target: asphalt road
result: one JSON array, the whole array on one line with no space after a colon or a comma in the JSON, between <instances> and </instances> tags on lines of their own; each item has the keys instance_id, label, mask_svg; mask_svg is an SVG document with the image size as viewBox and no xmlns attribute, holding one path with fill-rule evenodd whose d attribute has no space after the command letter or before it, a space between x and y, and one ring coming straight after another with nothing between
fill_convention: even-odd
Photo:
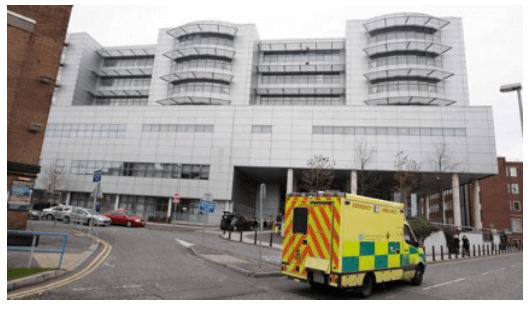
<instances>
[{"instance_id":1,"label":"asphalt road","mask_svg":"<svg viewBox=\"0 0 532 309\"><path fill-rule=\"evenodd\" d=\"M238 255L254 258L258 257L258 248L249 245L225 241L219 238L221 231L216 229L207 230L204 236L201 231L184 228L179 231L161 231L113 226L100 228L99 236L113 246L112 252L100 267L86 277L62 287L47 291L40 295L29 296L24 299L357 299L356 294L327 289L312 290L309 285L293 281L283 277L255 278L245 276L223 267L205 262L190 254L186 248L175 240L178 239L199 245L203 241L204 245L232 252ZM377 287L370 299L523 299L523 253L491 256L476 260L460 261L429 265L422 286L414 287L405 282L392 283ZM263 254L275 260L280 254L278 250L263 248Z\"/></svg>"}]
</instances>

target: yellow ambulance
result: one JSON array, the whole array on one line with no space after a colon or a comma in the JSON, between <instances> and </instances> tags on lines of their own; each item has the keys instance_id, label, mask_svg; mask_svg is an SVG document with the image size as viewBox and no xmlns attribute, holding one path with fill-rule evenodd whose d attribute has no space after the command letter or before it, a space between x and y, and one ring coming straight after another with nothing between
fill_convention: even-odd
<instances>
[{"instance_id":1,"label":"yellow ambulance","mask_svg":"<svg viewBox=\"0 0 532 309\"><path fill-rule=\"evenodd\" d=\"M308 282L312 285L324 285L345 289L353 288L365 297L369 296L375 284L397 280L409 280L415 285L421 285L426 265L424 252L418 243L405 217L402 204L345 193L326 194L322 192L313 194L297 193L288 194L286 200L283 230L282 274L297 281Z\"/></svg>"}]
</instances>

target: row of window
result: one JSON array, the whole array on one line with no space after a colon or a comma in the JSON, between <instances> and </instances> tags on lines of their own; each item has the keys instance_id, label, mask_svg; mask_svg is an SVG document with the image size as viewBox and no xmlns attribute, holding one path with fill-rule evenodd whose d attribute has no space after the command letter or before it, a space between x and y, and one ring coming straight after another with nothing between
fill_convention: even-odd
<instances>
[{"instance_id":1,"label":"row of window","mask_svg":"<svg viewBox=\"0 0 532 309\"><path fill-rule=\"evenodd\" d=\"M327 97L323 96L261 96L260 98L259 105L327 105L325 106L334 105L344 105L343 100L338 96Z\"/></svg>"},{"instance_id":2,"label":"row of window","mask_svg":"<svg viewBox=\"0 0 532 309\"><path fill-rule=\"evenodd\" d=\"M252 128L252 133L262 133L266 134L268 133L272 133L272 126L270 125L253 125Z\"/></svg>"},{"instance_id":3,"label":"row of window","mask_svg":"<svg viewBox=\"0 0 532 309\"><path fill-rule=\"evenodd\" d=\"M99 86L106 87L110 86L131 87L149 87L151 79L152 78L143 78L119 77L115 77L113 78L100 78Z\"/></svg>"},{"instance_id":4,"label":"row of window","mask_svg":"<svg viewBox=\"0 0 532 309\"><path fill-rule=\"evenodd\" d=\"M180 124L182 125L174 124L143 124L142 131L147 132L213 132L214 125L204 125L192 124L186 125Z\"/></svg>"},{"instance_id":5,"label":"row of window","mask_svg":"<svg viewBox=\"0 0 532 309\"><path fill-rule=\"evenodd\" d=\"M341 78L339 73L317 73L312 74L262 74L262 83L267 84L337 84L343 82L343 79Z\"/></svg>"},{"instance_id":6,"label":"row of window","mask_svg":"<svg viewBox=\"0 0 532 309\"><path fill-rule=\"evenodd\" d=\"M432 66L442 68L442 61L441 57L436 58L424 56L410 55L402 55L398 56L391 56L380 58L376 60L369 60L369 68L373 68L390 66L394 65L423 66Z\"/></svg>"},{"instance_id":7,"label":"row of window","mask_svg":"<svg viewBox=\"0 0 532 309\"><path fill-rule=\"evenodd\" d=\"M444 87L442 84L438 84L430 82L422 81L391 81L387 82L383 82L372 85L370 85L369 89L369 93L371 94L387 92L398 91L422 91L436 93L440 94L444 94Z\"/></svg>"},{"instance_id":8,"label":"row of window","mask_svg":"<svg viewBox=\"0 0 532 309\"><path fill-rule=\"evenodd\" d=\"M180 37L177 46L182 47L193 45L218 45L234 47L234 42L233 37L220 34L208 33L202 33L200 34L192 34Z\"/></svg>"},{"instance_id":9,"label":"row of window","mask_svg":"<svg viewBox=\"0 0 532 309\"><path fill-rule=\"evenodd\" d=\"M338 61L342 60L339 50L331 50L329 51L305 51L283 52L264 52L263 58L263 62L290 62L323 61Z\"/></svg>"},{"instance_id":10,"label":"row of window","mask_svg":"<svg viewBox=\"0 0 532 309\"><path fill-rule=\"evenodd\" d=\"M103 67L132 67L137 66L141 67L148 66L153 66L154 58L152 57L140 57L138 58L107 58L103 60Z\"/></svg>"},{"instance_id":11,"label":"row of window","mask_svg":"<svg viewBox=\"0 0 532 309\"><path fill-rule=\"evenodd\" d=\"M124 124L48 124L46 131L46 136L49 137L105 137L116 138L125 137L126 125Z\"/></svg>"},{"instance_id":12,"label":"row of window","mask_svg":"<svg viewBox=\"0 0 532 309\"><path fill-rule=\"evenodd\" d=\"M172 71L179 70L185 70L191 68L205 68L212 69L227 70L231 70L231 63L229 60L211 59L193 59L191 60L184 60L177 62L172 62Z\"/></svg>"},{"instance_id":13,"label":"row of window","mask_svg":"<svg viewBox=\"0 0 532 309\"><path fill-rule=\"evenodd\" d=\"M466 136L466 132L465 128L424 128L394 127L353 126L313 126L313 134L323 134L346 135L391 135L414 136Z\"/></svg>"},{"instance_id":14,"label":"row of window","mask_svg":"<svg viewBox=\"0 0 532 309\"><path fill-rule=\"evenodd\" d=\"M102 170L102 175L134 177L157 178L192 179L209 180L209 165L178 164L172 163L155 163L133 162L106 161L84 160L72 160L70 173L81 175L93 174L95 170Z\"/></svg>"},{"instance_id":15,"label":"row of window","mask_svg":"<svg viewBox=\"0 0 532 309\"><path fill-rule=\"evenodd\" d=\"M508 190L508 194L519 194L519 185L517 184L507 184Z\"/></svg>"},{"instance_id":16,"label":"row of window","mask_svg":"<svg viewBox=\"0 0 532 309\"><path fill-rule=\"evenodd\" d=\"M510 177L517 177L518 175L517 171L517 167L513 166L510 166L506 168L506 175Z\"/></svg>"},{"instance_id":17,"label":"row of window","mask_svg":"<svg viewBox=\"0 0 532 309\"><path fill-rule=\"evenodd\" d=\"M228 94L230 93L230 86L225 84L213 82L186 82L181 84L171 85L171 94L181 93L186 92L204 92Z\"/></svg>"},{"instance_id":18,"label":"row of window","mask_svg":"<svg viewBox=\"0 0 532 309\"><path fill-rule=\"evenodd\" d=\"M138 106L147 105L148 100L147 96L146 98L136 98L138 97L132 98L105 98L99 97L94 100L94 105L101 105L122 106Z\"/></svg>"},{"instance_id":19,"label":"row of window","mask_svg":"<svg viewBox=\"0 0 532 309\"><path fill-rule=\"evenodd\" d=\"M437 42L441 42L441 34L438 30L435 34L413 31L391 31L393 32L381 33L373 36L369 38L369 44L373 44L393 40L421 40Z\"/></svg>"}]
</instances>

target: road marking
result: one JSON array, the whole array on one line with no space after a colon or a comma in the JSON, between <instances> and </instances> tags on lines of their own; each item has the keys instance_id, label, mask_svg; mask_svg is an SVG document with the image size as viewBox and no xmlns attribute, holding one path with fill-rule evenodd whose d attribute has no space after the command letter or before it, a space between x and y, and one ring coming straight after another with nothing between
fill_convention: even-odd
<instances>
[{"instance_id":1,"label":"road marking","mask_svg":"<svg viewBox=\"0 0 532 309\"><path fill-rule=\"evenodd\" d=\"M118 286L115 288L139 288L143 286L141 285L126 285L122 286Z\"/></svg>"},{"instance_id":2,"label":"road marking","mask_svg":"<svg viewBox=\"0 0 532 309\"><path fill-rule=\"evenodd\" d=\"M484 275L485 275L493 273L507 269L505 268L501 268L499 269L498 269L491 271L480 274L481 276Z\"/></svg>"},{"instance_id":3,"label":"road marking","mask_svg":"<svg viewBox=\"0 0 532 309\"><path fill-rule=\"evenodd\" d=\"M96 239L105 247L96 258L84 269L74 275L50 284L45 286L32 289L25 291L17 292L7 295L9 299L18 299L27 296L43 292L49 290L57 288L78 280L90 274L101 265L104 260L108 257L112 250L112 246L106 241L101 239Z\"/></svg>"},{"instance_id":4,"label":"road marking","mask_svg":"<svg viewBox=\"0 0 532 309\"><path fill-rule=\"evenodd\" d=\"M426 290L437 287L450 284L461 281L465 280L467 278L462 278L460 279L455 280L447 282L446 282L432 286L424 288L423 290Z\"/></svg>"},{"instance_id":5,"label":"road marking","mask_svg":"<svg viewBox=\"0 0 532 309\"><path fill-rule=\"evenodd\" d=\"M188 248L189 247L193 246L195 244L191 243L177 239L174 239L182 245Z\"/></svg>"},{"instance_id":6,"label":"road marking","mask_svg":"<svg viewBox=\"0 0 532 309\"><path fill-rule=\"evenodd\" d=\"M88 288L75 288L71 290L76 291L87 291L94 290L103 289L99 287L90 287Z\"/></svg>"}]
</instances>

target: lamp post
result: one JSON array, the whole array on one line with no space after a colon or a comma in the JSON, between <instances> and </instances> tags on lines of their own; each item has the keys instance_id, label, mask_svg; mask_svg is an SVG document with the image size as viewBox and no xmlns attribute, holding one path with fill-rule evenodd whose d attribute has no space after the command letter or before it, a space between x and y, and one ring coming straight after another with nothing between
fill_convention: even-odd
<instances>
[{"instance_id":1,"label":"lamp post","mask_svg":"<svg viewBox=\"0 0 532 309\"><path fill-rule=\"evenodd\" d=\"M516 84L502 85L500 88L500 92L506 92L517 91L518 97L519 108L522 131L523 134L523 119L522 108L521 93L522 87L521 83L514 83Z\"/></svg>"}]
</instances>

